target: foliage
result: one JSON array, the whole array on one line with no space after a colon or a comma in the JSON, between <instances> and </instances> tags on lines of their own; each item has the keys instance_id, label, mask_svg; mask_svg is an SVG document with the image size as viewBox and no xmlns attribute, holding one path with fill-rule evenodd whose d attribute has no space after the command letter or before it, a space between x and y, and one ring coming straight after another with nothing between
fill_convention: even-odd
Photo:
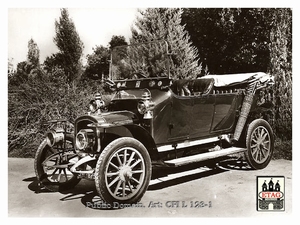
<instances>
[{"instance_id":1,"label":"foliage","mask_svg":"<svg viewBox=\"0 0 300 225\"><path fill-rule=\"evenodd\" d=\"M28 43L28 51L27 60L28 64L29 64L34 68L38 68L40 65L39 57L40 55L40 51L37 45L33 39L31 38Z\"/></svg>"},{"instance_id":2,"label":"foliage","mask_svg":"<svg viewBox=\"0 0 300 225\"><path fill-rule=\"evenodd\" d=\"M109 73L109 67L110 53L109 49L103 46L95 46L97 47L93 48L93 53L89 55L87 55L87 66L85 71L85 75L86 77L94 80L101 79L103 78L103 75L108 75Z\"/></svg>"},{"instance_id":3,"label":"foliage","mask_svg":"<svg viewBox=\"0 0 300 225\"><path fill-rule=\"evenodd\" d=\"M275 142L274 146L274 150L272 159L281 159L292 160L292 140L287 140L283 141L279 139L278 138Z\"/></svg>"},{"instance_id":4,"label":"foliage","mask_svg":"<svg viewBox=\"0 0 300 225\"><path fill-rule=\"evenodd\" d=\"M42 71L40 67L39 54L40 52L38 47L34 40L31 38L28 42L28 52L26 61L21 62L17 64L17 70L9 76L9 83L17 85L25 82L30 78L35 77L41 75Z\"/></svg>"},{"instance_id":5,"label":"foliage","mask_svg":"<svg viewBox=\"0 0 300 225\"><path fill-rule=\"evenodd\" d=\"M28 77L28 75L30 72L27 68L27 62L25 61L23 61L19 63L18 62L16 71L12 72L8 78L8 82L13 84L17 85L26 81L27 81Z\"/></svg>"},{"instance_id":6,"label":"foliage","mask_svg":"<svg viewBox=\"0 0 300 225\"><path fill-rule=\"evenodd\" d=\"M58 68L61 68L61 70L63 70L62 67L60 65L61 62L60 61L59 53L55 53L57 54L52 54L51 56L47 56L43 64L43 69L48 73L50 73L54 71Z\"/></svg>"},{"instance_id":7,"label":"foliage","mask_svg":"<svg viewBox=\"0 0 300 225\"><path fill-rule=\"evenodd\" d=\"M128 46L121 46L113 49L112 54L112 76L116 79L136 78L141 77L168 76L167 69L168 65L167 54L167 49L166 42L162 41L154 41L156 42L151 42L139 44L135 44Z\"/></svg>"},{"instance_id":8,"label":"foliage","mask_svg":"<svg viewBox=\"0 0 300 225\"><path fill-rule=\"evenodd\" d=\"M181 19L182 11L181 9L167 8L149 8L143 11L139 10L140 17L137 17L132 30L132 38L129 43L132 44L165 40L167 43L171 54L170 67L171 76L175 79L182 78L190 78L195 77L200 74L201 68L198 64L198 56L197 49L193 47L188 34L183 25L181 25Z\"/></svg>"},{"instance_id":9,"label":"foliage","mask_svg":"<svg viewBox=\"0 0 300 225\"><path fill-rule=\"evenodd\" d=\"M270 15L269 9L249 8L235 9L213 8L187 8L183 10L182 20L182 24L186 24L186 29L190 34L192 42L197 48L204 66L208 66L209 73L220 74L260 71L266 71L270 60L268 45L270 43L268 36L271 28L269 19Z\"/></svg>"},{"instance_id":10,"label":"foliage","mask_svg":"<svg viewBox=\"0 0 300 225\"><path fill-rule=\"evenodd\" d=\"M113 35L110 42L109 43L108 47L105 47L101 45L94 48L93 49L93 53L87 55L87 65L84 73L84 77L87 78L95 80L102 79L106 77L108 77L109 71L111 52L112 49L118 46L127 45L129 44L126 41L124 36L119 36Z\"/></svg>"},{"instance_id":11,"label":"foliage","mask_svg":"<svg viewBox=\"0 0 300 225\"><path fill-rule=\"evenodd\" d=\"M72 124L76 117L88 111L88 106L89 100L93 98L95 93L102 90L100 81L98 82L82 82L75 86L74 83L71 84L66 81L66 77L60 74L64 72L58 69L55 74L47 74L40 77L30 78L25 82L17 86L9 83L8 108L8 148L9 156L23 156L32 157L38 145L42 140L49 127L46 122L52 119L67 118Z\"/></svg>"},{"instance_id":12,"label":"foliage","mask_svg":"<svg viewBox=\"0 0 300 225\"><path fill-rule=\"evenodd\" d=\"M110 50L118 46L128 45L127 41L126 41L124 36L118 35L120 36L113 35L110 42L109 43L109 48Z\"/></svg>"},{"instance_id":13,"label":"foliage","mask_svg":"<svg viewBox=\"0 0 300 225\"><path fill-rule=\"evenodd\" d=\"M274 84L275 102L274 118L275 124L275 132L278 137L284 140L288 140L292 139L292 13L290 9L274 9L273 14L272 12L274 24L270 33L270 37L271 41L270 46L270 62L269 67L270 73L275 76L275 86Z\"/></svg>"},{"instance_id":14,"label":"foliage","mask_svg":"<svg viewBox=\"0 0 300 225\"><path fill-rule=\"evenodd\" d=\"M67 78L68 83L69 82L80 79L82 67L81 59L83 52L84 45L80 39L80 37L76 30L74 23L69 16L68 10L63 8L61 11L61 16L58 21L55 21L55 29L56 35L54 38L54 43L58 46L59 52L52 55L51 59L48 59L48 66L51 68L57 66L62 68ZM55 64L49 64L53 62Z\"/></svg>"},{"instance_id":15,"label":"foliage","mask_svg":"<svg viewBox=\"0 0 300 225\"><path fill-rule=\"evenodd\" d=\"M12 60L13 62L13 58L8 58L8 76L11 76L13 74L14 70L13 66L14 67Z\"/></svg>"}]
</instances>

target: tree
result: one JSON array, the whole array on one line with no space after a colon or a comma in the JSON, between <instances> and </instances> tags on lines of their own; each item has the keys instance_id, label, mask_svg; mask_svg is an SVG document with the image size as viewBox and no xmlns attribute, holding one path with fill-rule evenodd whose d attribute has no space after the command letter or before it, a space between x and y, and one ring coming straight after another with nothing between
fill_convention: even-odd
<instances>
[{"instance_id":1,"label":"tree","mask_svg":"<svg viewBox=\"0 0 300 225\"><path fill-rule=\"evenodd\" d=\"M74 23L70 17L67 9L63 8L61 11L61 15L58 21L55 21L55 29L56 35L54 38L54 42L57 46L60 51L56 54L52 56L57 59L52 61L56 62L60 68L62 68L68 81L71 82L75 80L80 78L81 74L82 67L81 58L83 54L83 50L84 46L81 40L79 35L76 30Z\"/></svg>"},{"instance_id":2,"label":"tree","mask_svg":"<svg viewBox=\"0 0 300 225\"><path fill-rule=\"evenodd\" d=\"M93 53L87 55L87 66L84 73L85 77L96 80L104 78L103 77L103 75L108 77L109 71L110 60L111 50L114 48L118 46L129 45L126 41L124 36L118 35L120 36L113 35L110 42L109 41L108 47L105 47L101 45L94 48L93 49Z\"/></svg>"},{"instance_id":3,"label":"tree","mask_svg":"<svg viewBox=\"0 0 300 225\"><path fill-rule=\"evenodd\" d=\"M172 53L170 63L170 70L172 78L190 78L195 77L200 74L201 68L198 64L198 53L196 48L192 46L189 35L185 28L181 23L182 9L166 8L149 8L143 11L139 10L140 17L137 17L132 30L132 38L129 43L132 44L161 40L160 41L164 40L168 43L169 51ZM159 54L156 51L156 58Z\"/></svg>"},{"instance_id":4,"label":"tree","mask_svg":"<svg viewBox=\"0 0 300 225\"><path fill-rule=\"evenodd\" d=\"M113 35L110 42L109 43L109 48L110 50L117 46L128 45L127 41L126 41L124 36L118 35L120 36Z\"/></svg>"},{"instance_id":5,"label":"tree","mask_svg":"<svg viewBox=\"0 0 300 225\"><path fill-rule=\"evenodd\" d=\"M275 125L275 134L282 139L292 139L292 13L291 9L286 8L284 9L272 9L272 16L273 26L270 35L271 40L270 47L270 59L269 72L275 76L275 86L274 84L275 100L274 99L275 107L274 117Z\"/></svg>"},{"instance_id":6,"label":"tree","mask_svg":"<svg viewBox=\"0 0 300 225\"><path fill-rule=\"evenodd\" d=\"M34 78L37 76L41 75L42 72L40 67L39 54L40 52L38 47L35 41L31 38L28 42L28 51L26 61L23 61L17 64L17 67L16 72L11 75L9 79L10 84L15 85L28 81L29 78Z\"/></svg>"},{"instance_id":7,"label":"tree","mask_svg":"<svg viewBox=\"0 0 300 225\"><path fill-rule=\"evenodd\" d=\"M267 71L269 60L270 62L268 44L270 43L269 38L270 28L270 14L269 9L261 9L257 8L253 9L247 8L238 9L216 8L185 8L182 17L182 24L186 24L186 29L189 33L194 44L197 48L204 64L208 66L210 73L220 74L261 71Z\"/></svg>"},{"instance_id":8,"label":"tree","mask_svg":"<svg viewBox=\"0 0 300 225\"><path fill-rule=\"evenodd\" d=\"M85 76L91 79L102 79L103 74L104 75L108 75L109 71L109 67L110 51L109 49L103 46L95 46L97 47L93 48L93 53L89 55L87 55L87 66L85 72Z\"/></svg>"},{"instance_id":9,"label":"tree","mask_svg":"<svg viewBox=\"0 0 300 225\"><path fill-rule=\"evenodd\" d=\"M28 69L27 65L27 61L22 61L17 64L16 72L11 76L9 78L9 85L16 86L27 81L29 76L27 75L31 72Z\"/></svg>"},{"instance_id":10,"label":"tree","mask_svg":"<svg viewBox=\"0 0 300 225\"><path fill-rule=\"evenodd\" d=\"M8 58L8 77L9 77L13 76L14 72L13 63L13 58Z\"/></svg>"},{"instance_id":11,"label":"tree","mask_svg":"<svg viewBox=\"0 0 300 225\"><path fill-rule=\"evenodd\" d=\"M31 38L28 43L28 47L27 62L34 66L35 68L40 66L39 56L40 52L40 51L37 45L33 39Z\"/></svg>"},{"instance_id":12,"label":"tree","mask_svg":"<svg viewBox=\"0 0 300 225\"><path fill-rule=\"evenodd\" d=\"M223 36L221 29L214 24L219 20L219 9L212 9L204 8L206 9L188 8L184 8L182 16L182 25L185 25L185 28L189 33L194 46L196 46L201 57L202 65L204 66L208 66L210 72L212 68L218 67L214 65L219 63L221 58L220 53L222 43L223 39L221 37ZM211 56L209 52L213 52ZM219 51L214 50L219 48Z\"/></svg>"},{"instance_id":13,"label":"tree","mask_svg":"<svg viewBox=\"0 0 300 225\"><path fill-rule=\"evenodd\" d=\"M31 38L28 43L28 47L27 62L27 69L29 72L29 76L34 77L39 74L40 70L40 60L39 62L40 51L37 45L33 39Z\"/></svg>"}]
</instances>

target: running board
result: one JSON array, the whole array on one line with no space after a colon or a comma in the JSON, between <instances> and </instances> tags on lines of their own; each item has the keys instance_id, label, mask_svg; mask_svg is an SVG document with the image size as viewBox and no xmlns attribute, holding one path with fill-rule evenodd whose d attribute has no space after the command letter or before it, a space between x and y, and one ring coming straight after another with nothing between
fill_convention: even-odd
<instances>
[{"instance_id":1,"label":"running board","mask_svg":"<svg viewBox=\"0 0 300 225\"><path fill-rule=\"evenodd\" d=\"M229 148L223 149L221 150L204 153L199 154L185 157L175 159L164 161L164 163L170 166L179 166L197 162L204 161L228 155L237 153L242 152L246 150L246 148L231 147Z\"/></svg>"}]
</instances>

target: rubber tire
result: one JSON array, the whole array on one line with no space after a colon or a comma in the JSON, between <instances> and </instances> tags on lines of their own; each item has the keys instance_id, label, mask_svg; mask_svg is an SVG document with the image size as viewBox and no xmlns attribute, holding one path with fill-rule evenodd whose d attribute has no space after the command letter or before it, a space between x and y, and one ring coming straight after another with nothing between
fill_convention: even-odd
<instances>
[{"instance_id":1,"label":"rubber tire","mask_svg":"<svg viewBox=\"0 0 300 225\"><path fill-rule=\"evenodd\" d=\"M95 185L98 193L100 197L104 202L113 206L115 202L122 204L133 204L138 202L142 197L146 191L148 187L149 183L151 179L152 169L151 160L148 152L144 145L136 139L129 137L123 137L115 140L108 144L100 155L99 159L98 159L95 171ZM120 149L125 147L131 147L139 151L142 156L144 160L145 166L145 176L144 181L141 187L138 191L132 198L125 200L120 200L113 197L109 192L106 186L105 181L104 171L106 170L106 167L111 156Z\"/></svg>"},{"instance_id":2,"label":"rubber tire","mask_svg":"<svg viewBox=\"0 0 300 225\"><path fill-rule=\"evenodd\" d=\"M75 176L75 175L68 181L63 183L53 182L44 177L45 172L43 168L42 163L45 159L47 157L46 154L48 149L51 148L47 143L45 138L40 145L35 155L34 164L35 173L38 181L44 187L48 190L54 192L58 191L62 191L73 188L75 186L80 182L80 179ZM73 145L73 135L69 135L67 134L66 136L66 140L71 142Z\"/></svg>"},{"instance_id":3,"label":"rubber tire","mask_svg":"<svg viewBox=\"0 0 300 225\"><path fill-rule=\"evenodd\" d=\"M245 157L247 162L251 168L257 170L265 168L269 163L271 161L274 149L274 135L271 127L268 122L263 119L256 119L251 122L248 127L246 137L246 144L247 150L245 153ZM269 154L267 158L264 162L260 163L257 163L254 159L251 153L251 149L250 147L252 134L257 127L260 127L258 126L262 126L268 131L270 138L270 149Z\"/></svg>"}]
</instances>

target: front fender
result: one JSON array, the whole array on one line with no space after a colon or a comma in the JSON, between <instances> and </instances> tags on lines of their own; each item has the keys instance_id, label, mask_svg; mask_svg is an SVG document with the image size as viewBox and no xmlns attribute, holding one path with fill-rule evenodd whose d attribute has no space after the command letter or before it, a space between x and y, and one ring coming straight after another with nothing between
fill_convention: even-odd
<instances>
[{"instance_id":1,"label":"front fender","mask_svg":"<svg viewBox=\"0 0 300 225\"><path fill-rule=\"evenodd\" d=\"M97 130L103 130L104 135L101 142L101 148L103 149L112 141L117 138L122 137L132 137L140 141L147 149L149 153L152 160L158 160L158 154L156 146L154 141L150 133L143 127L139 125L139 120L136 114L132 112L128 111L116 111L112 112L103 113L97 116L86 116L83 118L77 120L77 122L84 121L81 123L85 126L76 126L78 132L78 128L82 129L87 127L96 129ZM89 120L84 123L87 119Z\"/></svg>"},{"instance_id":2,"label":"front fender","mask_svg":"<svg viewBox=\"0 0 300 225\"><path fill-rule=\"evenodd\" d=\"M158 152L153 138L147 130L141 126L134 124L129 124L124 126L125 127L131 132L132 136L138 140L145 146L149 153L152 160L158 160L159 158Z\"/></svg>"},{"instance_id":3,"label":"front fender","mask_svg":"<svg viewBox=\"0 0 300 225\"><path fill-rule=\"evenodd\" d=\"M154 141L152 137L148 131L144 128L141 126L137 124L125 124L127 125L109 127L105 128L104 137L102 141L102 145L103 149L111 142L116 139L122 137L131 137L136 139L142 143L146 148L147 149L152 160L156 160L160 157L158 157L158 152Z\"/></svg>"}]
</instances>

